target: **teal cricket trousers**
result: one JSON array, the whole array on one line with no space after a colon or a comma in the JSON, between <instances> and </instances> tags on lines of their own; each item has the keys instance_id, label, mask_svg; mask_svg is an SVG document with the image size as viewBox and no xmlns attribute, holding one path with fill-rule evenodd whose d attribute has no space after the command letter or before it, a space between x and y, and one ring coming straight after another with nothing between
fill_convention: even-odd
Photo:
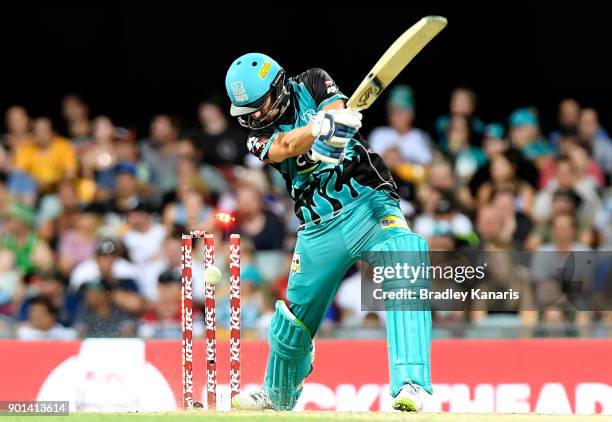
<instances>
[{"instance_id":1,"label":"teal cricket trousers","mask_svg":"<svg viewBox=\"0 0 612 422\"><path fill-rule=\"evenodd\" d=\"M327 223L308 227L298 232L298 237L290 275L287 295L293 315L305 325L313 337L320 326L348 269L366 252L380 252L392 258L394 251L407 251L420 253L420 261L428 260L426 241L420 236L410 231L396 201L383 191L378 191L362 199L361 203L346 211ZM406 382L412 382L432 393L430 373L431 312L427 310L409 310L387 311L387 337L391 395L395 397ZM422 261L414 264L421 265Z\"/></svg>"}]
</instances>

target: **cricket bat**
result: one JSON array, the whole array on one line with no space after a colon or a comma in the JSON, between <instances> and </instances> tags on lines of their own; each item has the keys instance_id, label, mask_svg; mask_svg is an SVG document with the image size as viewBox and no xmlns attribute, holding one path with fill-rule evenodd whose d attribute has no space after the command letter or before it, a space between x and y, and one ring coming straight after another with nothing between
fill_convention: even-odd
<instances>
[{"instance_id":1,"label":"cricket bat","mask_svg":"<svg viewBox=\"0 0 612 422\"><path fill-rule=\"evenodd\" d=\"M387 50L374 66L349 99L347 104L351 109L359 111L369 108L383 91L424 47L447 25L447 19L440 16L428 16L423 18L402 34Z\"/></svg>"}]
</instances>

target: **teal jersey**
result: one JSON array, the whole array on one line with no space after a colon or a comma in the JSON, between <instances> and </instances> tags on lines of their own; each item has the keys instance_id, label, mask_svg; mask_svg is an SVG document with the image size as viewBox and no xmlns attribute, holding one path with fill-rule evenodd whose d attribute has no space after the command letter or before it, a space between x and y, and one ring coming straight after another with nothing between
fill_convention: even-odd
<instances>
[{"instance_id":1,"label":"teal jersey","mask_svg":"<svg viewBox=\"0 0 612 422\"><path fill-rule=\"evenodd\" d=\"M335 165L312 160L310 153L287 159L279 163L270 162L268 155L269 149L279 133L308 125L314 117L324 106L340 99L347 100L327 73L321 69L311 69L288 80L291 98L289 107L276 123L269 127L252 131L247 142L248 149L262 161L272 166L281 173L285 181L287 189L295 203L295 212L301 223L301 228L331 220L343 211L348 209L370 194L378 190L384 190L397 200L396 186L390 172L380 157L370 149L358 133L347 145L344 159L340 164Z\"/></svg>"}]
</instances>

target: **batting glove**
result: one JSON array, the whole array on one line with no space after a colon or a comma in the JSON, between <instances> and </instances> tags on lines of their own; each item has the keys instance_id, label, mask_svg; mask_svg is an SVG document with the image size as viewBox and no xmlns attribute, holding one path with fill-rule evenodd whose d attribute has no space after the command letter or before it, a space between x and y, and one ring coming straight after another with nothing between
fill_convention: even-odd
<instances>
[{"instance_id":1,"label":"batting glove","mask_svg":"<svg viewBox=\"0 0 612 422\"><path fill-rule=\"evenodd\" d=\"M318 113L312 123L312 134L316 138L311 148L311 157L316 160L332 164L338 164L343 158L346 145L353 137L357 132L361 126L362 114L356 111L348 109L342 109L338 110L323 110Z\"/></svg>"}]
</instances>

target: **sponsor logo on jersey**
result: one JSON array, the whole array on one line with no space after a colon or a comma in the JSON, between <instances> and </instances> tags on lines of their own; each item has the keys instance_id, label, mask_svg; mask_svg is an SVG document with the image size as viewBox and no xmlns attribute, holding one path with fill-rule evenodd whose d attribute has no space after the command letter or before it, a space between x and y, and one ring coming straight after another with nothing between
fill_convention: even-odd
<instances>
[{"instance_id":1,"label":"sponsor logo on jersey","mask_svg":"<svg viewBox=\"0 0 612 422\"><path fill-rule=\"evenodd\" d=\"M258 74L261 79L265 79L267 76L271 68L271 64L267 61L264 61L264 62L258 73Z\"/></svg>"},{"instance_id":2,"label":"sponsor logo on jersey","mask_svg":"<svg viewBox=\"0 0 612 422\"><path fill-rule=\"evenodd\" d=\"M407 223L404 218L396 216L387 216L379 220L381 225L382 229L387 229L397 227L408 229L408 227Z\"/></svg>"},{"instance_id":3,"label":"sponsor logo on jersey","mask_svg":"<svg viewBox=\"0 0 612 422\"><path fill-rule=\"evenodd\" d=\"M334 94L338 92L338 88L334 81L329 80L324 82L327 88L326 90L327 94Z\"/></svg>"},{"instance_id":4,"label":"sponsor logo on jersey","mask_svg":"<svg viewBox=\"0 0 612 422\"><path fill-rule=\"evenodd\" d=\"M234 97L235 97L236 101L241 102L247 101L248 100L248 96L242 82L238 81L239 82L234 82L231 84Z\"/></svg>"},{"instance_id":5,"label":"sponsor logo on jersey","mask_svg":"<svg viewBox=\"0 0 612 422\"><path fill-rule=\"evenodd\" d=\"M258 138L256 137L249 137L247 141L247 146L249 150L252 150L254 147L258 142Z\"/></svg>"},{"instance_id":6,"label":"sponsor logo on jersey","mask_svg":"<svg viewBox=\"0 0 612 422\"><path fill-rule=\"evenodd\" d=\"M301 273L301 259L300 254L294 253L292 260L291 267L291 274Z\"/></svg>"},{"instance_id":7,"label":"sponsor logo on jersey","mask_svg":"<svg viewBox=\"0 0 612 422\"><path fill-rule=\"evenodd\" d=\"M267 140L268 139L264 139L256 137L249 137L247 141L247 148L253 153L259 156L261 153L266 144Z\"/></svg>"},{"instance_id":8,"label":"sponsor logo on jersey","mask_svg":"<svg viewBox=\"0 0 612 422\"><path fill-rule=\"evenodd\" d=\"M309 151L305 154L303 154L296 157L296 162L298 174L302 175L310 172L316 169L321 162L313 160L311 155L311 151Z\"/></svg>"}]
</instances>

